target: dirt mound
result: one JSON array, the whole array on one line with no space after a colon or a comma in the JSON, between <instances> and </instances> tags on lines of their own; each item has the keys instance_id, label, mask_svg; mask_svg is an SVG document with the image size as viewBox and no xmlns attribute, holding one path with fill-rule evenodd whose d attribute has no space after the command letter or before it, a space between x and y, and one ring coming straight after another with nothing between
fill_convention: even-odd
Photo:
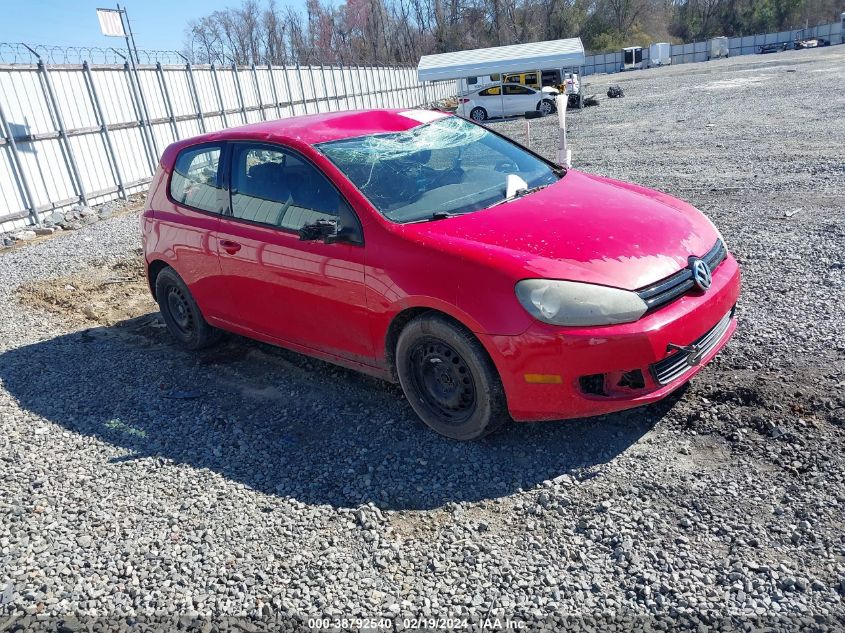
<instances>
[{"instance_id":1,"label":"dirt mound","mask_svg":"<svg viewBox=\"0 0 845 633\"><path fill-rule=\"evenodd\" d=\"M143 261L139 251L132 256L118 261L97 263L71 275L28 283L18 287L18 296L23 305L61 316L71 326L110 325L157 310L157 306L150 294L145 277Z\"/></svg>"}]
</instances>

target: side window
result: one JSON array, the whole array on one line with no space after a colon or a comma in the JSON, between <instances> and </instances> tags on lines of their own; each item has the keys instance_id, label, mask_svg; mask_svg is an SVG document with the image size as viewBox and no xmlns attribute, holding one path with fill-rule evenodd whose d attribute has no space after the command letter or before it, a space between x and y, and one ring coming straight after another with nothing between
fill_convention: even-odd
<instances>
[{"instance_id":1,"label":"side window","mask_svg":"<svg viewBox=\"0 0 845 633\"><path fill-rule=\"evenodd\" d=\"M491 81L495 81L496 82L500 81L500 76L497 72L496 74L492 74L489 76Z\"/></svg>"},{"instance_id":2,"label":"side window","mask_svg":"<svg viewBox=\"0 0 845 633\"><path fill-rule=\"evenodd\" d=\"M524 83L528 85L533 85L537 83L537 74L535 73L530 73L525 75L525 78Z\"/></svg>"},{"instance_id":3,"label":"side window","mask_svg":"<svg viewBox=\"0 0 845 633\"><path fill-rule=\"evenodd\" d=\"M488 88L479 92L479 96L498 96L500 93L500 87L494 87Z\"/></svg>"},{"instance_id":4,"label":"side window","mask_svg":"<svg viewBox=\"0 0 845 633\"><path fill-rule=\"evenodd\" d=\"M201 210L219 213L223 210L220 181L220 162L221 148L217 146L203 146L199 148L189 148L184 150L177 156L170 182L170 196L178 203Z\"/></svg>"},{"instance_id":5,"label":"side window","mask_svg":"<svg viewBox=\"0 0 845 633\"><path fill-rule=\"evenodd\" d=\"M523 86L513 85L505 85L505 95L523 95L532 94L535 92L528 88Z\"/></svg>"},{"instance_id":6,"label":"side window","mask_svg":"<svg viewBox=\"0 0 845 633\"><path fill-rule=\"evenodd\" d=\"M311 165L292 153L269 147L235 143L233 150L231 188L232 215L237 218L294 231L320 220L336 220L346 204L324 175Z\"/></svg>"}]
</instances>

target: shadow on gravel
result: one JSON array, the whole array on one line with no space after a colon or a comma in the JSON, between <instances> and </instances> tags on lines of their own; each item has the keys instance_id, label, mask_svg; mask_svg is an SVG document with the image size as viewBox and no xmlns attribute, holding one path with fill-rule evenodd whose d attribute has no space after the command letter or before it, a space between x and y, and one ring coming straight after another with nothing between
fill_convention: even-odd
<instances>
[{"instance_id":1,"label":"shadow on gravel","mask_svg":"<svg viewBox=\"0 0 845 633\"><path fill-rule=\"evenodd\" d=\"M430 509L446 503L498 498L565 473L588 477L590 467L609 461L639 439L671 408L678 396L648 408L585 420L532 424L512 424L491 437L476 443L457 443L437 436L419 422L398 387L290 352L232 336L217 348L201 353L184 352L173 345L157 316L149 315L108 327L100 327L57 337L0 354L0 380L22 407L77 433L94 437L130 452L111 460L114 468L123 468L125 462L147 458L211 470L264 493L291 497L305 503L351 508L370 501L384 509Z\"/></svg>"}]
</instances>

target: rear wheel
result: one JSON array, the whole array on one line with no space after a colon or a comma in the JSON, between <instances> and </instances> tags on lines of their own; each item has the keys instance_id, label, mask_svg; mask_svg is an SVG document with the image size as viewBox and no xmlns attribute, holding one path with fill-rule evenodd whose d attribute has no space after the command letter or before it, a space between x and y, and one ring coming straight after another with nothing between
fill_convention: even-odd
<instances>
[{"instance_id":1,"label":"rear wheel","mask_svg":"<svg viewBox=\"0 0 845 633\"><path fill-rule=\"evenodd\" d=\"M470 113L470 117L473 121L484 122L488 117L487 113L485 109L481 107L474 107Z\"/></svg>"},{"instance_id":2,"label":"rear wheel","mask_svg":"<svg viewBox=\"0 0 845 633\"><path fill-rule=\"evenodd\" d=\"M222 332L207 323L201 313L186 284L172 268L168 267L160 271L155 281L156 295L162 316L169 332L183 347L193 350L205 348L217 342L222 337Z\"/></svg>"},{"instance_id":3,"label":"rear wheel","mask_svg":"<svg viewBox=\"0 0 845 633\"><path fill-rule=\"evenodd\" d=\"M397 371L402 388L410 404L425 424L440 434L456 440L474 440L493 432L509 420L504 391L495 368L480 343L468 332L441 315L432 314L419 317L408 324L399 336L396 352Z\"/></svg>"}]
</instances>

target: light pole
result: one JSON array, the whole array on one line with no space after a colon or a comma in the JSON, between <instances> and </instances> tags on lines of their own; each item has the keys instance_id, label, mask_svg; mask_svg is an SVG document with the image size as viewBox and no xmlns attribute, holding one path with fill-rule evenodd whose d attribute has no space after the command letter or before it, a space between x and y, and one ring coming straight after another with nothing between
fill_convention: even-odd
<instances>
[{"instance_id":1,"label":"light pole","mask_svg":"<svg viewBox=\"0 0 845 633\"><path fill-rule=\"evenodd\" d=\"M136 94L140 123L143 135L149 145L149 150L152 158L151 167L154 171L158 158L158 150L151 124L138 69L139 59L130 23L126 9L117 4L117 9L97 8L96 10L102 33L106 36L124 38L129 58L129 67L131 71L131 77L130 81L132 92Z\"/></svg>"}]
</instances>

